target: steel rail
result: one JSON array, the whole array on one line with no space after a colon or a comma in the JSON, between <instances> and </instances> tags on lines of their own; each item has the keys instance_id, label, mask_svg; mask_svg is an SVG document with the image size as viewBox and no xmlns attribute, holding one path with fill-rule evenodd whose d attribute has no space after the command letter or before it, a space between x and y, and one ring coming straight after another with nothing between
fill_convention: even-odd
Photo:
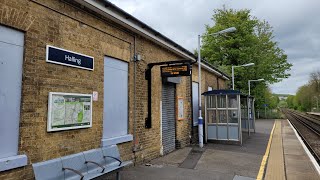
<instances>
[{"instance_id":1,"label":"steel rail","mask_svg":"<svg viewBox=\"0 0 320 180\"><path fill-rule=\"evenodd\" d=\"M300 136L302 140L310 151L310 152L314 157L318 164L320 165L320 158L314 149L308 141L306 137L304 136L302 132L300 132L300 128L299 130L296 125L293 121L294 120L299 123L303 126L310 130L314 133L320 137L320 135L319 131L313 129L310 125L306 123L302 120L300 119L303 117L298 117L293 115L292 111L282 109L282 111L288 119L288 120L292 122L293 123L291 123L296 130Z\"/></svg>"}]
</instances>

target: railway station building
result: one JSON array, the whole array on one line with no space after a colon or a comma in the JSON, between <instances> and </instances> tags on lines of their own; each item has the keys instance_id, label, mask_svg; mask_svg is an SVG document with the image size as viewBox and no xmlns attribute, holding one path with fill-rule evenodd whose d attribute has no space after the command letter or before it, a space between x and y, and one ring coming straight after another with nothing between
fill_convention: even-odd
<instances>
[{"instance_id":1,"label":"railway station building","mask_svg":"<svg viewBox=\"0 0 320 180\"><path fill-rule=\"evenodd\" d=\"M120 150L121 158L139 163L150 160L197 141L198 97L198 72L196 58L192 53L137 19L107 1L101 0L0 0L0 157L0 179L34 179L32 164L108 145L117 144ZM214 89L224 89L229 76L205 62L202 65L202 92ZM177 66L186 67L190 74L175 77L165 76L165 68L170 69Z\"/></svg>"}]
</instances>

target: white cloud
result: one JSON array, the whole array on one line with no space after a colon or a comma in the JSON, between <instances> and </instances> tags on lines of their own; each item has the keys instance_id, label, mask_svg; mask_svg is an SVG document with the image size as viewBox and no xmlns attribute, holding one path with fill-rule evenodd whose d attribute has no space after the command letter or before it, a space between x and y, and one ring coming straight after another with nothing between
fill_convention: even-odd
<instances>
[{"instance_id":1,"label":"white cloud","mask_svg":"<svg viewBox=\"0 0 320 180\"><path fill-rule=\"evenodd\" d=\"M197 35L205 32L205 24L213 25L211 18L214 9L220 8L225 4L227 8L244 9L251 9L252 15L260 19L265 19L273 26L275 38L279 45L288 55L288 61L292 63L291 77L271 86L272 90L276 93L295 93L298 87L307 83L309 74L313 71L320 67L320 61L317 60L320 58L320 30L320 20L318 22L320 2L319 0L260 0L240 0L236 1L232 0L200 0L196 1L190 0L119 0L112 0L110 1L126 11L186 48L192 52L197 46Z\"/></svg>"}]
</instances>

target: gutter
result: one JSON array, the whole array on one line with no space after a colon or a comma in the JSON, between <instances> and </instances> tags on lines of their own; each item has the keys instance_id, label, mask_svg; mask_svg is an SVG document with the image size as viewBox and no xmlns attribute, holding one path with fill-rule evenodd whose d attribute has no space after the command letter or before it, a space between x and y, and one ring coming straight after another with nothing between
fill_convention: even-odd
<instances>
[{"instance_id":1,"label":"gutter","mask_svg":"<svg viewBox=\"0 0 320 180\"><path fill-rule=\"evenodd\" d=\"M148 39L165 48L170 50L187 59L195 61L192 63L197 63L197 58L194 54L167 37L163 35L146 24L128 13L123 10L112 3L106 0L73 0L85 7L101 15L106 18L111 20L124 27L127 28L133 32L138 34ZM210 65L205 63L201 63L201 66L205 69L217 75L226 80L230 80L230 77L221 71L214 67Z\"/></svg>"},{"instance_id":2,"label":"gutter","mask_svg":"<svg viewBox=\"0 0 320 180\"><path fill-rule=\"evenodd\" d=\"M125 27L134 32L156 43L161 46L171 50L183 57L192 60L196 61L196 58L193 53L192 53L176 43L167 37L158 32L136 18L129 14L124 11L108 1L104 0L75 0L76 2L93 11L119 24L124 27Z\"/></svg>"},{"instance_id":3,"label":"gutter","mask_svg":"<svg viewBox=\"0 0 320 180\"><path fill-rule=\"evenodd\" d=\"M201 67L204 69L208 70L208 71L220 76L222 78L226 80L230 80L230 77L224 73L219 70L218 70L214 68L210 67L211 66L204 63L201 63ZM198 65L198 62L194 63L197 65Z\"/></svg>"}]
</instances>

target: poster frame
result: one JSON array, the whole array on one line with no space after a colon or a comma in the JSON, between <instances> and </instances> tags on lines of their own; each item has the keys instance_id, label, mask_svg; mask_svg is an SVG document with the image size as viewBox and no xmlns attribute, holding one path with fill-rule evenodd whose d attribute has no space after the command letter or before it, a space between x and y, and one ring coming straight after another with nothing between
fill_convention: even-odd
<instances>
[{"instance_id":1,"label":"poster frame","mask_svg":"<svg viewBox=\"0 0 320 180\"><path fill-rule=\"evenodd\" d=\"M49 92L48 101L48 106L47 123L47 132L61 131L68 130L76 129L91 128L92 126L92 107L93 109L92 103L93 99L92 98L92 94L87 94L73 93L55 92ZM90 114L91 112L90 118L89 125L82 125L67 127L56 128L52 128L51 124L52 124L51 114L52 112L52 97L55 95L66 95L80 96L90 97Z\"/></svg>"},{"instance_id":2,"label":"poster frame","mask_svg":"<svg viewBox=\"0 0 320 180\"><path fill-rule=\"evenodd\" d=\"M177 104L176 108L177 106L177 112L176 110L177 114L176 112L177 120L185 120L184 113L184 98L182 97L177 97ZM178 102L182 102L182 107L180 107L180 103ZM181 113L182 117L179 116Z\"/></svg>"}]
</instances>

